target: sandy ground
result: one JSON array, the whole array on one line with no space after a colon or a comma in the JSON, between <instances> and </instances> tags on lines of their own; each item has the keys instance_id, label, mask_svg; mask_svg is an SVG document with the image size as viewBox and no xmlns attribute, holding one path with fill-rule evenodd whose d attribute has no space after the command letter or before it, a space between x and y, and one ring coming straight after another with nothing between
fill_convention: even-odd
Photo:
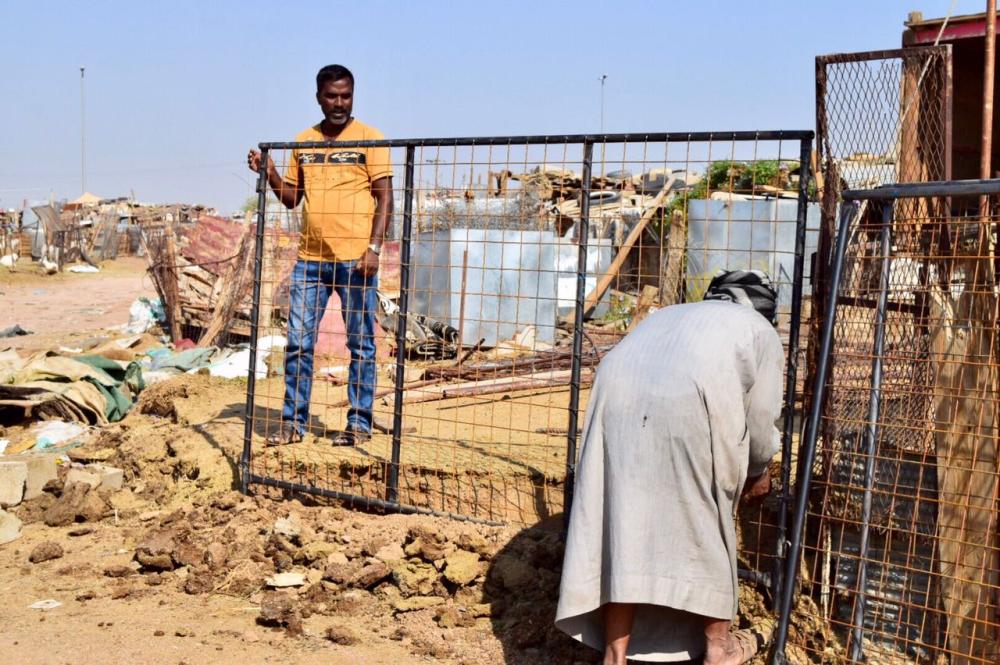
<instances>
[{"instance_id":1,"label":"sandy ground","mask_svg":"<svg viewBox=\"0 0 1000 665\"><path fill-rule=\"evenodd\" d=\"M306 623L304 636L288 637L284 629L259 626L254 622L260 607L244 599L220 595L194 597L167 587L147 587L140 583L124 598L112 599L119 582L101 574L104 567L130 560L129 527L99 525L92 534L73 538L42 525L29 525L18 542L0 550L0 595L4 599L0 617L0 649L6 662L45 665L60 663L187 663L191 665L231 661L249 663L272 662L390 665L418 661L401 645L374 633L364 643L347 647L332 644L321 635L326 626L336 621L320 616ZM42 542L61 542L67 554L61 559L32 565L26 559L32 547ZM44 599L59 600L63 605L53 610L31 610L27 606ZM91 592L97 597L85 601L86 592Z\"/></svg>"},{"instance_id":2,"label":"sandy ground","mask_svg":"<svg viewBox=\"0 0 1000 665\"><path fill-rule=\"evenodd\" d=\"M246 382L190 374L149 388L125 420L93 432L89 442L69 454L75 461L102 461L125 470L125 488L117 493L80 493L59 483L41 497L12 509L25 523L21 538L0 548L0 652L16 663L213 663L231 659L244 662L402 664L433 662L457 665L492 663L531 665L595 663L598 655L556 632L552 626L561 566L561 486L557 481L565 438L535 432L538 427L565 427L548 406L565 404L566 391L408 405L412 457L404 457L403 484L408 500L467 508L481 501L500 518L541 525L494 527L431 517L369 514L257 488L253 497L238 495L237 464L242 447ZM1 327L18 323L36 334L0 342L25 353L112 335L104 328L126 322L130 302L152 291L141 261L127 260L107 265L98 275L0 273ZM357 451L332 451L319 436L254 460L306 480L382 483L371 475L389 453L384 434ZM840 647L824 627L793 623L793 634L808 643L811 652L837 654ZM750 587L741 587L741 626L768 626L762 596ZM75 522L55 524L51 513L75 497L89 497L90 513L77 512ZM308 582L287 592L270 591L264 580L277 572L300 572ZM758 525L772 518L758 515L745 520L760 552L774 551L769 532ZM468 502L469 480L478 476L506 492ZM50 542L62 550L56 559L33 563L31 555ZM317 410L324 428L339 428L342 409ZM285 537L277 526L283 518L301 522L301 535ZM492 423L507 427L506 439L493 441L487 431ZM460 581L448 577L461 560L472 567ZM15 441L27 431L22 423L0 433ZM52 610L31 609L29 605L49 598L61 604ZM289 610L276 621L269 611L279 599ZM152 567L146 556L155 551L167 563ZM342 387L321 392L332 404ZM533 452L517 449L523 441Z\"/></svg>"},{"instance_id":3,"label":"sandy ground","mask_svg":"<svg viewBox=\"0 0 1000 665\"><path fill-rule=\"evenodd\" d=\"M16 273L0 267L0 330L17 324L34 334L0 340L0 348L12 348L25 353L63 347L75 348L93 338L114 335L107 328L128 323L129 308L134 300L143 296L156 298L155 288L146 273L145 258L126 257L102 264L102 272L93 274L64 272L45 276L27 259L20 260Z\"/></svg>"}]
</instances>

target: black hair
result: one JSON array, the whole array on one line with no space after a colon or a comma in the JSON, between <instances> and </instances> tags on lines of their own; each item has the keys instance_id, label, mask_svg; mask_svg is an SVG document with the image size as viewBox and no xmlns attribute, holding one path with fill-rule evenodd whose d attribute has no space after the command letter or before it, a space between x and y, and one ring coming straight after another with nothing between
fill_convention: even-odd
<instances>
[{"instance_id":1,"label":"black hair","mask_svg":"<svg viewBox=\"0 0 1000 665\"><path fill-rule=\"evenodd\" d=\"M317 74L316 78L317 92L321 91L324 85L329 81L336 81L346 79L350 79L352 86L354 83L354 77L351 71L342 65L337 64L333 64L322 67Z\"/></svg>"}]
</instances>

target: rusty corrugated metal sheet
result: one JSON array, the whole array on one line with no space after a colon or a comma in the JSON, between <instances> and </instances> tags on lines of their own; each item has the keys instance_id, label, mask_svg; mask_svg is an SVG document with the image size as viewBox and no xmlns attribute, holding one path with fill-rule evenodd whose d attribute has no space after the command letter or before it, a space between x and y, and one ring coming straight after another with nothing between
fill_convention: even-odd
<instances>
[{"instance_id":1,"label":"rusty corrugated metal sheet","mask_svg":"<svg viewBox=\"0 0 1000 665\"><path fill-rule=\"evenodd\" d=\"M206 215L201 215L197 224L184 232L181 253L184 258L218 276L226 273L236 259L241 239L248 228L246 224L231 221L223 218Z\"/></svg>"}]
</instances>

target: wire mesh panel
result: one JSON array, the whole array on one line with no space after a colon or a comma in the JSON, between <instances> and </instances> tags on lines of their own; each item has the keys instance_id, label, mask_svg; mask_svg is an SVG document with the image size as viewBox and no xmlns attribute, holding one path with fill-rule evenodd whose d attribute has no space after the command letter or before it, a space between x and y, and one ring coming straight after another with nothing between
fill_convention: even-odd
<instances>
[{"instance_id":1,"label":"wire mesh panel","mask_svg":"<svg viewBox=\"0 0 1000 665\"><path fill-rule=\"evenodd\" d=\"M936 194L918 198L903 186L892 186L891 193L847 194L837 260L831 274L836 299L830 304L829 356L820 359L826 399L806 445L816 444L815 454L805 460L813 474L804 514L802 591L814 598L820 615L810 618L833 638L827 652L809 651L806 636L792 634L786 654L791 662L951 663L1000 663L1000 545L998 541L998 358L997 319L1000 300L996 277L996 196L982 209L974 187L927 190ZM1000 184L994 181L979 190L997 192Z\"/></svg>"},{"instance_id":2,"label":"wire mesh panel","mask_svg":"<svg viewBox=\"0 0 1000 665\"><path fill-rule=\"evenodd\" d=\"M843 188L868 188L886 183L946 180L950 172L951 46L943 45L881 51L817 56L816 61L817 85L817 156L825 183L835 198Z\"/></svg>"},{"instance_id":3,"label":"wire mesh panel","mask_svg":"<svg viewBox=\"0 0 1000 665\"><path fill-rule=\"evenodd\" d=\"M260 194L255 293L254 370L249 379L245 482L319 494L383 509L441 513L480 520L529 524L562 511L570 496L580 427L596 365L612 347L656 308L700 297L708 280L718 269L763 268L771 273L781 293L781 335L794 351L801 312L802 257L816 230L806 232L810 132L722 133L262 144L264 162L274 163L268 195ZM743 520L749 565L769 570L776 547L779 499ZM383 243L377 214L391 205ZM796 362L788 364L793 386Z\"/></svg>"}]
</instances>

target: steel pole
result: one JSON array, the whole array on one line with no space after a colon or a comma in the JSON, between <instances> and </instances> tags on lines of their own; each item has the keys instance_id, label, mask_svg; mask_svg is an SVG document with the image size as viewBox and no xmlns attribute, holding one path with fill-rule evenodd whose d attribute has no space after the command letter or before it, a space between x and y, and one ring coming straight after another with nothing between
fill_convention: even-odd
<instances>
[{"instance_id":1,"label":"steel pole","mask_svg":"<svg viewBox=\"0 0 1000 665\"><path fill-rule=\"evenodd\" d=\"M403 225L402 229L399 254L400 270L400 293L396 335L396 369L394 387L394 395L391 460L388 472L386 495L386 501L392 504L398 504L399 469L401 458L401 440L403 421L403 401L406 361L406 337L408 306L410 285L410 265L415 157L415 146L408 146L405 153Z\"/></svg>"},{"instance_id":2,"label":"steel pole","mask_svg":"<svg viewBox=\"0 0 1000 665\"><path fill-rule=\"evenodd\" d=\"M247 393L245 411L244 444L240 460L241 489L244 494L248 492L251 476L250 464L251 460L256 381L256 367L259 327L261 289L265 227L267 186L267 166L269 158L268 148L262 148L260 165L257 182L257 202L256 239L254 251L254 267L250 329L249 367L247 379Z\"/></svg>"},{"instance_id":3,"label":"steel pole","mask_svg":"<svg viewBox=\"0 0 1000 665\"><path fill-rule=\"evenodd\" d=\"M86 167L85 128L85 67L80 67L80 106L81 128L81 194L86 192Z\"/></svg>"},{"instance_id":4,"label":"steel pole","mask_svg":"<svg viewBox=\"0 0 1000 665\"><path fill-rule=\"evenodd\" d=\"M813 387L813 396L805 439L799 449L800 462L795 495L795 511L778 606L778 621L772 665L782 665L786 662L784 650L788 635L801 546L804 532L819 428L833 342L837 297L842 276L851 223L856 216L859 208L859 204L844 202L841 207L841 214L834 256L831 263L830 278L821 338L821 347L817 359L817 369Z\"/></svg>"},{"instance_id":5,"label":"steel pole","mask_svg":"<svg viewBox=\"0 0 1000 665\"><path fill-rule=\"evenodd\" d=\"M573 334L572 359L570 383L566 461L566 477L564 483L564 522L568 526L574 491L577 449L577 432L579 420L579 406L584 314L586 294L586 278L588 251L590 194L593 150L593 143L586 142L583 149L582 178L580 212L581 216L578 229L578 261Z\"/></svg>"},{"instance_id":6,"label":"steel pole","mask_svg":"<svg viewBox=\"0 0 1000 665\"><path fill-rule=\"evenodd\" d=\"M786 373L781 466L781 489L778 497L779 503L777 532L776 555L772 577L776 583L773 596L775 605L781 596L781 568L787 552L787 533L788 509L790 500L792 443L795 420L795 404L800 347L800 336L808 207L808 188L812 150L812 140L802 139L800 143L800 169L796 228L795 253L792 283L791 305Z\"/></svg>"},{"instance_id":7,"label":"steel pole","mask_svg":"<svg viewBox=\"0 0 1000 665\"><path fill-rule=\"evenodd\" d=\"M883 359L891 262L891 230L893 210L893 203L889 201L883 204L882 226L880 239L881 267L876 313L869 406L865 428L863 448L865 457L865 464L857 581L857 594L853 614L850 655L852 664L864 660L863 644L864 618L866 606L868 572L867 562L877 454L883 370Z\"/></svg>"}]
</instances>

